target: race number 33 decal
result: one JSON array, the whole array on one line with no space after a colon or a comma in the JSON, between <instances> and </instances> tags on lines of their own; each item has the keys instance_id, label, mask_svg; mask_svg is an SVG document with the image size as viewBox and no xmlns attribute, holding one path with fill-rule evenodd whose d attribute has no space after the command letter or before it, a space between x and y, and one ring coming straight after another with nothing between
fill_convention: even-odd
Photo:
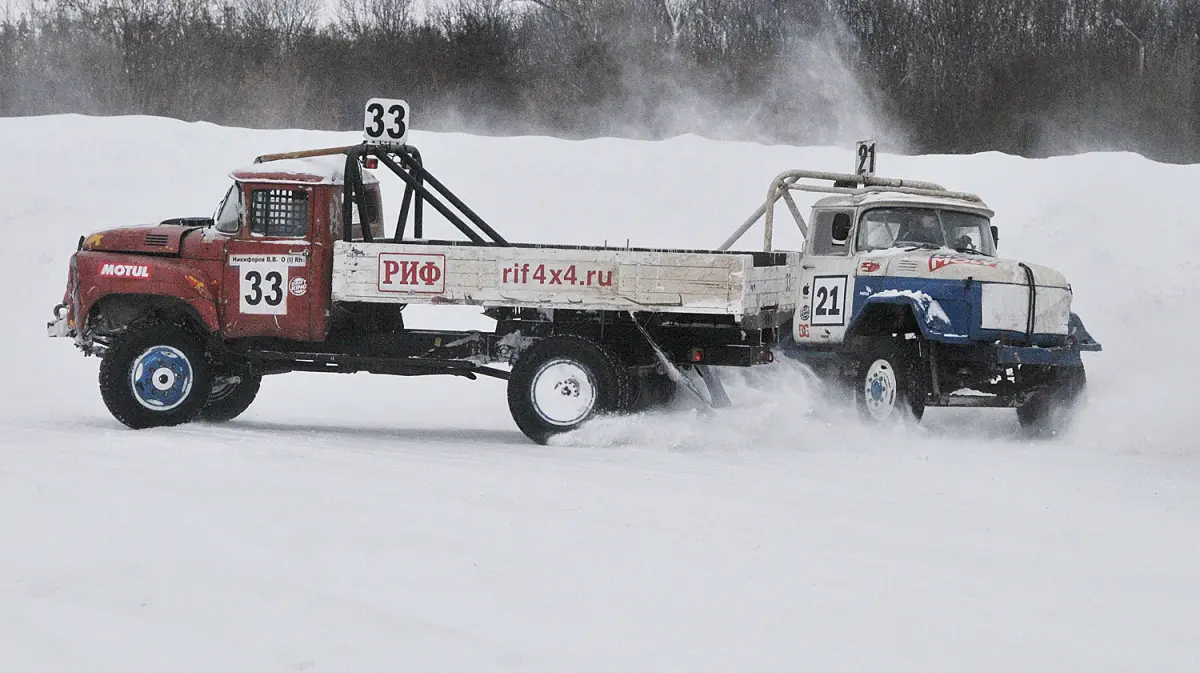
<instances>
[{"instance_id":1,"label":"race number 33 decal","mask_svg":"<svg viewBox=\"0 0 1200 673\"><path fill-rule=\"evenodd\" d=\"M278 307L282 308L278 313L286 314L286 295L283 290L284 279L287 269L259 269L251 268L245 271L241 277L242 307L242 313L251 313L261 308L263 313L276 313L272 309Z\"/></svg>"},{"instance_id":2,"label":"race number 33 decal","mask_svg":"<svg viewBox=\"0 0 1200 673\"><path fill-rule=\"evenodd\" d=\"M239 282L239 312L243 314L256 315L286 315L289 290L289 268L295 266L305 266L306 258L301 255L236 255L230 257L230 265L238 268Z\"/></svg>"},{"instance_id":3,"label":"race number 33 decal","mask_svg":"<svg viewBox=\"0 0 1200 673\"><path fill-rule=\"evenodd\" d=\"M813 292L812 296L813 306L810 324L820 326L845 326L845 316L847 276L817 276L813 278Z\"/></svg>"}]
</instances>

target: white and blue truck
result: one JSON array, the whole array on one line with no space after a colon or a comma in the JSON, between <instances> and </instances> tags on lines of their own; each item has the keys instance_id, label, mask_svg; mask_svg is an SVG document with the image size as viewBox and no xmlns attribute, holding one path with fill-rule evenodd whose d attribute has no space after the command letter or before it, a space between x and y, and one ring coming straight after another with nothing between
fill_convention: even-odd
<instances>
[{"instance_id":1,"label":"white and blue truck","mask_svg":"<svg viewBox=\"0 0 1200 673\"><path fill-rule=\"evenodd\" d=\"M783 200L805 238L791 333L774 345L775 353L805 361L824 378L849 385L866 420L920 419L926 407L1015 407L1021 425L1035 434L1054 434L1066 427L1087 383L1082 352L1102 350L1072 310L1072 289L1064 275L1050 268L997 256L998 229L990 223L994 213L976 194L950 191L935 183L873 176L875 143L860 143L855 174L797 171L782 172L771 183L765 203L720 246L727 250L757 222L764 219L763 251L772 252L775 210ZM806 222L792 194L799 191L830 194L816 201Z\"/></svg>"}]
</instances>

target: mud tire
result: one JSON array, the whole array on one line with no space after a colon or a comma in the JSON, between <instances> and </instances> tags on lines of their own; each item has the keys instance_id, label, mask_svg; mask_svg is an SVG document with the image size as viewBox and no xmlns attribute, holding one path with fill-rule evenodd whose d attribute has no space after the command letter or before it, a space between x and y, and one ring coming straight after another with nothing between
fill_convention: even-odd
<instances>
[{"instance_id":1,"label":"mud tire","mask_svg":"<svg viewBox=\"0 0 1200 673\"><path fill-rule=\"evenodd\" d=\"M261 376L242 376L241 381L221 386L220 381L215 381L209 396L208 400L198 415L198 420L209 423L221 423L231 421L245 412L255 399L261 386Z\"/></svg>"},{"instance_id":2,"label":"mud tire","mask_svg":"<svg viewBox=\"0 0 1200 673\"><path fill-rule=\"evenodd\" d=\"M1035 437L1053 437L1063 432L1069 428L1074 417L1074 413L1085 392L1087 379L1085 369L1081 367L1058 367L1054 373L1050 384L1043 390L1037 393L1016 410L1019 422L1026 433Z\"/></svg>"},{"instance_id":3,"label":"mud tire","mask_svg":"<svg viewBox=\"0 0 1200 673\"><path fill-rule=\"evenodd\" d=\"M539 340L523 352L513 367L508 383L507 396L511 414L517 425L526 436L540 444L546 444L553 436L573 430L596 416L624 411L628 408L631 398L631 380L624 366L616 356L599 344L587 338L571 335L556 335Z\"/></svg>"},{"instance_id":4,"label":"mud tire","mask_svg":"<svg viewBox=\"0 0 1200 673\"><path fill-rule=\"evenodd\" d=\"M914 350L902 344L896 344L879 350L873 355L861 359L853 384L856 407L864 420L873 423L919 422L923 416L925 408L925 388L921 371L921 360Z\"/></svg>"},{"instance_id":5,"label":"mud tire","mask_svg":"<svg viewBox=\"0 0 1200 673\"><path fill-rule=\"evenodd\" d=\"M130 428L137 429L178 425L194 420L207 401L212 381L211 369L202 344L193 333L177 325L150 324L129 328L116 337L101 361L99 371L99 385L102 399L113 417Z\"/></svg>"},{"instance_id":6,"label":"mud tire","mask_svg":"<svg viewBox=\"0 0 1200 673\"><path fill-rule=\"evenodd\" d=\"M631 411L638 412L669 406L677 396L678 386L668 375L653 372L648 374L633 377L634 399L630 408Z\"/></svg>"}]
</instances>

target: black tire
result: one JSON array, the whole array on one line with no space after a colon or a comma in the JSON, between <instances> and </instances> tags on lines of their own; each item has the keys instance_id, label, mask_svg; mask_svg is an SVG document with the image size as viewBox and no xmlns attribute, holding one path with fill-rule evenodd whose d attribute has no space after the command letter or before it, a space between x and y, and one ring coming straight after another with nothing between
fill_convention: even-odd
<instances>
[{"instance_id":1,"label":"black tire","mask_svg":"<svg viewBox=\"0 0 1200 673\"><path fill-rule=\"evenodd\" d=\"M1031 435L1041 437L1054 436L1064 431L1070 426L1076 408L1086 389L1086 371L1081 367L1057 367L1052 373L1050 382L1045 389L1036 393L1016 410L1018 419L1023 429Z\"/></svg>"},{"instance_id":2,"label":"black tire","mask_svg":"<svg viewBox=\"0 0 1200 673\"><path fill-rule=\"evenodd\" d=\"M207 401L198 416L199 420L210 423L220 423L232 420L245 412L255 399L259 391L261 383L261 376L241 376L241 380L236 382L227 382L220 379L215 379Z\"/></svg>"},{"instance_id":3,"label":"black tire","mask_svg":"<svg viewBox=\"0 0 1200 673\"><path fill-rule=\"evenodd\" d=\"M630 410L635 412L648 410L669 405L676 397L678 385L667 375L653 372L634 377L631 388L636 392Z\"/></svg>"},{"instance_id":4,"label":"black tire","mask_svg":"<svg viewBox=\"0 0 1200 673\"><path fill-rule=\"evenodd\" d=\"M556 335L539 340L523 352L512 369L507 388L508 403L513 419L524 434L539 444L546 444L552 436L573 430L597 415L624 411L631 399L629 389L630 379L623 364L610 352L592 340L572 335ZM550 405L562 395L564 404Z\"/></svg>"},{"instance_id":5,"label":"black tire","mask_svg":"<svg viewBox=\"0 0 1200 673\"><path fill-rule=\"evenodd\" d=\"M194 420L207 401L211 386L211 370L201 343L191 332L175 325L152 324L130 328L116 337L112 345L104 355L99 368L99 386L103 401L113 417L130 428L139 429L176 425Z\"/></svg>"},{"instance_id":6,"label":"black tire","mask_svg":"<svg viewBox=\"0 0 1200 673\"><path fill-rule=\"evenodd\" d=\"M925 388L921 374L920 359L913 349L898 344L878 351L875 355L861 359L853 385L856 405L862 418L870 422L881 423L895 423L909 420L919 422L923 416L925 408Z\"/></svg>"}]
</instances>

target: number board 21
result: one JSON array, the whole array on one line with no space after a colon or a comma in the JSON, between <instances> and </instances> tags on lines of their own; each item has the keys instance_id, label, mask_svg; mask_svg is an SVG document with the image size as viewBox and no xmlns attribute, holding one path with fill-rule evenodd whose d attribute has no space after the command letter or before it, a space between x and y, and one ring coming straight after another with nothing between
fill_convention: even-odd
<instances>
[{"instance_id":1,"label":"number board 21","mask_svg":"<svg viewBox=\"0 0 1200 673\"><path fill-rule=\"evenodd\" d=\"M812 283L813 291L812 295L813 307L810 324L816 326L843 326L845 322L847 276L814 276Z\"/></svg>"},{"instance_id":2,"label":"number board 21","mask_svg":"<svg viewBox=\"0 0 1200 673\"><path fill-rule=\"evenodd\" d=\"M876 168L876 141L872 140L859 141L856 145L855 158L855 170L856 174L864 176L874 176Z\"/></svg>"},{"instance_id":3,"label":"number board 21","mask_svg":"<svg viewBox=\"0 0 1200 673\"><path fill-rule=\"evenodd\" d=\"M367 102L364 112L363 138L367 144L381 144L402 145L406 143L410 124L410 107L405 100L374 98Z\"/></svg>"}]
</instances>

